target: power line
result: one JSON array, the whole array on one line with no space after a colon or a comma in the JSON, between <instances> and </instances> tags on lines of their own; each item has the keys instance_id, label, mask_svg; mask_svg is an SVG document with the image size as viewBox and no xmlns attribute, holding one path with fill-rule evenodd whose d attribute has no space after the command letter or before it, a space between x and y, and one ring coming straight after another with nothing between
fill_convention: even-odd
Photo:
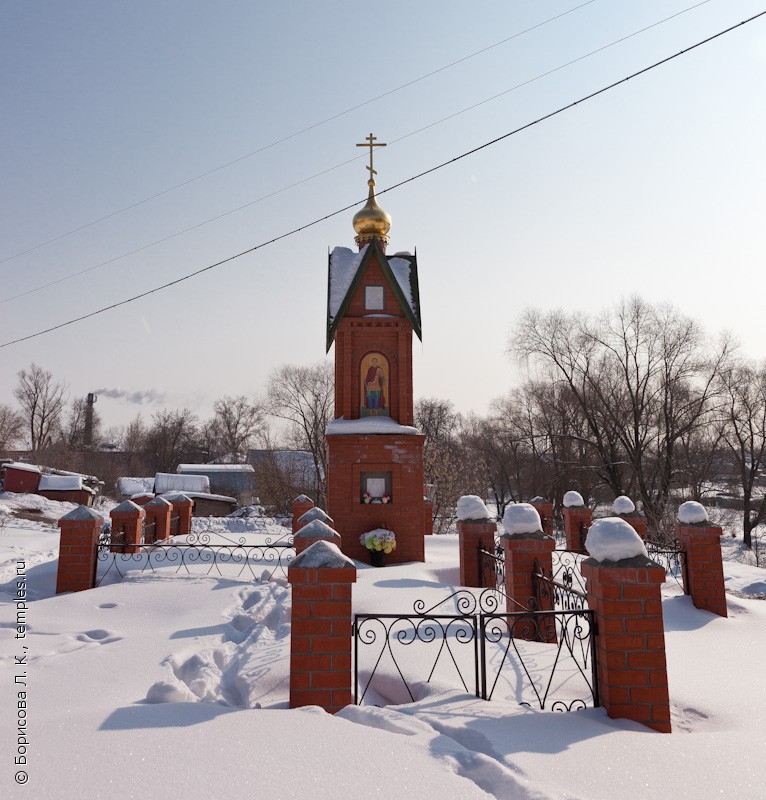
<instances>
[{"instance_id":1,"label":"power line","mask_svg":"<svg viewBox=\"0 0 766 800\"><path fill-rule=\"evenodd\" d=\"M399 182L377 193L379 196L413 182L503 141L513 136L575 107L723 36L766 15L765 10L626 76L559 108L461 154ZM35 333L0 344L0 349L26 341L109 311L178 284L289 237L358 206L362 199L348 205L259 244L162 285Z\"/></svg>"},{"instance_id":2,"label":"power line","mask_svg":"<svg viewBox=\"0 0 766 800\"><path fill-rule=\"evenodd\" d=\"M597 1L587 0L574 7L551 17L501 40L460 58L376 96L290 134L202 173L126 206L17 253L0 260L1 265L29 253L105 221L186 186L297 137L402 90L500 46L572 13Z\"/></svg>"},{"instance_id":3,"label":"power line","mask_svg":"<svg viewBox=\"0 0 766 800\"><path fill-rule=\"evenodd\" d=\"M354 162L365 156L358 156L327 168L234 208L129 251L12 296L0 299L0 305L22 298L62 283L146 250L250 207L256 204L304 184L316 178ZM415 130L389 141L390 146L402 141L517 90L630 39L710 2L712 0L702 0L697 3L580 56L526 80L490 97L473 104Z\"/></svg>"}]
</instances>

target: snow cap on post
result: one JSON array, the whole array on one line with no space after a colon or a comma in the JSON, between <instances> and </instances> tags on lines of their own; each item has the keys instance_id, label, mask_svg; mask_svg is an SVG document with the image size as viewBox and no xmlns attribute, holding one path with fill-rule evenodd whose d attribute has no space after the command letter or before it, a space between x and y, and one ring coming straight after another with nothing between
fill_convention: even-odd
<instances>
[{"instance_id":1,"label":"snow cap on post","mask_svg":"<svg viewBox=\"0 0 766 800\"><path fill-rule=\"evenodd\" d=\"M306 525L315 520L328 524L331 519L327 513L318 506L314 506L299 517L298 521Z\"/></svg>"},{"instance_id":2,"label":"snow cap on post","mask_svg":"<svg viewBox=\"0 0 766 800\"><path fill-rule=\"evenodd\" d=\"M309 497L304 494L299 495L293 499L292 503L299 503L314 502Z\"/></svg>"},{"instance_id":3,"label":"snow cap on post","mask_svg":"<svg viewBox=\"0 0 766 800\"><path fill-rule=\"evenodd\" d=\"M135 514L137 515L143 510L142 507L130 500L126 500L121 503L112 509L111 513L118 514Z\"/></svg>"},{"instance_id":4,"label":"snow cap on post","mask_svg":"<svg viewBox=\"0 0 766 800\"><path fill-rule=\"evenodd\" d=\"M459 498L457 502L457 519L460 521L486 521L491 519L490 513L482 499L475 495L466 495Z\"/></svg>"},{"instance_id":5,"label":"snow cap on post","mask_svg":"<svg viewBox=\"0 0 766 800\"><path fill-rule=\"evenodd\" d=\"M597 561L601 562L605 561L614 562L641 556L649 558L644 543L631 525L619 517L607 517L594 521L589 529L585 542L585 547L589 555Z\"/></svg>"},{"instance_id":6,"label":"snow cap on post","mask_svg":"<svg viewBox=\"0 0 766 800\"><path fill-rule=\"evenodd\" d=\"M294 536L294 538L309 538L333 541L337 540L341 540L340 534L320 519L314 519L302 527Z\"/></svg>"},{"instance_id":7,"label":"snow cap on post","mask_svg":"<svg viewBox=\"0 0 766 800\"><path fill-rule=\"evenodd\" d=\"M563 501L564 508L577 507L584 507L585 503L581 494L575 491L568 491L564 494Z\"/></svg>"},{"instance_id":8,"label":"snow cap on post","mask_svg":"<svg viewBox=\"0 0 766 800\"><path fill-rule=\"evenodd\" d=\"M628 496L622 495L614 499L613 508L614 513L619 515L635 513L635 505L631 499Z\"/></svg>"},{"instance_id":9,"label":"snow cap on post","mask_svg":"<svg viewBox=\"0 0 766 800\"><path fill-rule=\"evenodd\" d=\"M527 534L542 534L542 524L540 516L536 508L532 505L528 503L515 503L507 506L504 513L503 520L503 527L507 536L513 536Z\"/></svg>"},{"instance_id":10,"label":"snow cap on post","mask_svg":"<svg viewBox=\"0 0 766 800\"><path fill-rule=\"evenodd\" d=\"M707 522L709 519L707 512L703 505L695 501L686 501L679 506L677 517L681 524L694 524Z\"/></svg>"},{"instance_id":11,"label":"snow cap on post","mask_svg":"<svg viewBox=\"0 0 766 800\"><path fill-rule=\"evenodd\" d=\"M290 562L289 568L336 568L349 568L356 569L354 562L350 558L343 554L337 545L331 542L320 540L315 542Z\"/></svg>"},{"instance_id":12,"label":"snow cap on post","mask_svg":"<svg viewBox=\"0 0 766 800\"><path fill-rule=\"evenodd\" d=\"M61 517L60 517L59 521L71 521L102 520L101 516L91 508L81 505L80 505Z\"/></svg>"}]
</instances>

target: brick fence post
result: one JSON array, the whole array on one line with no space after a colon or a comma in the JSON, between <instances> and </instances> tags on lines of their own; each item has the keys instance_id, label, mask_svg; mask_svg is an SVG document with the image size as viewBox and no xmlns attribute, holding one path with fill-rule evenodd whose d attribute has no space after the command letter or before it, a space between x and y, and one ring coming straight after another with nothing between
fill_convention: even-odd
<instances>
[{"instance_id":1,"label":"brick fence post","mask_svg":"<svg viewBox=\"0 0 766 800\"><path fill-rule=\"evenodd\" d=\"M494 553L495 549L495 538L497 534L497 523L489 519L481 520L466 519L457 521L457 528L459 540L459 553L460 563L459 582L461 586L484 588L495 585L494 569L491 576L487 575L482 581L478 552L480 545L484 550Z\"/></svg>"},{"instance_id":2,"label":"brick fence post","mask_svg":"<svg viewBox=\"0 0 766 800\"><path fill-rule=\"evenodd\" d=\"M691 502L683 503L679 510L679 520L677 524L677 537L682 552L684 591L690 596L695 607L725 617L729 616L727 610L720 538L723 532L721 527L711 524L707 517L707 512L701 504ZM684 515L683 511L684 507L698 511L696 515Z\"/></svg>"},{"instance_id":3,"label":"brick fence post","mask_svg":"<svg viewBox=\"0 0 766 800\"><path fill-rule=\"evenodd\" d=\"M291 503L292 513L292 529L293 533L297 532L302 526L300 519L305 513L315 506L314 502L310 498L305 495L301 494L294 499Z\"/></svg>"},{"instance_id":4,"label":"brick fence post","mask_svg":"<svg viewBox=\"0 0 766 800\"><path fill-rule=\"evenodd\" d=\"M90 508L80 505L59 519L60 541L56 589L56 593L89 589L95 586L97 564L96 560L99 537L103 523L103 518Z\"/></svg>"},{"instance_id":5,"label":"brick fence post","mask_svg":"<svg viewBox=\"0 0 766 800\"><path fill-rule=\"evenodd\" d=\"M170 535L170 519L173 506L166 498L160 497L155 497L144 506L147 518L147 522L154 525L154 534L152 541L160 541L167 540Z\"/></svg>"},{"instance_id":6,"label":"brick fence post","mask_svg":"<svg viewBox=\"0 0 766 800\"><path fill-rule=\"evenodd\" d=\"M194 503L191 498L182 493L174 494L171 501L174 513L178 513L179 519L179 526L178 535L182 536L190 534L192 529L192 514Z\"/></svg>"},{"instance_id":7,"label":"brick fence post","mask_svg":"<svg viewBox=\"0 0 766 800\"><path fill-rule=\"evenodd\" d=\"M592 509L585 506L580 495L575 492L567 492L564 499L563 516L567 550L583 553L585 552L585 540L588 529L592 521ZM576 504L569 500L570 495L577 495L580 501Z\"/></svg>"},{"instance_id":8,"label":"brick fence post","mask_svg":"<svg viewBox=\"0 0 766 800\"><path fill-rule=\"evenodd\" d=\"M334 529L334 520L322 509L317 506L312 506L309 510L302 514L298 519L298 530L314 520L319 520Z\"/></svg>"},{"instance_id":9,"label":"brick fence post","mask_svg":"<svg viewBox=\"0 0 766 800\"><path fill-rule=\"evenodd\" d=\"M533 498L530 503L538 512L541 520L541 524L543 533L549 536L553 536L553 503L542 497L538 496Z\"/></svg>"},{"instance_id":10,"label":"brick fence post","mask_svg":"<svg viewBox=\"0 0 766 800\"><path fill-rule=\"evenodd\" d=\"M116 552L134 554L139 552L139 546L141 542L143 522L146 513L143 507L139 506L129 500L127 500L117 506L110 512L112 532L112 540L111 551Z\"/></svg>"},{"instance_id":11,"label":"brick fence post","mask_svg":"<svg viewBox=\"0 0 766 800\"><path fill-rule=\"evenodd\" d=\"M664 567L650 560L638 535L624 520L615 517L596 521L590 531L587 544L591 556L581 562L580 570L586 581L589 608L593 611L598 634L595 640L595 657L600 703L610 716L631 719L661 732L670 732L671 728L661 590L666 578ZM598 533L604 533L601 542L613 542L618 538L622 539L621 551L632 555L611 561L595 548Z\"/></svg>"},{"instance_id":12,"label":"brick fence post","mask_svg":"<svg viewBox=\"0 0 766 800\"><path fill-rule=\"evenodd\" d=\"M342 553L336 545L326 541L317 541L295 558L288 567L288 579L292 589L291 641L290 656L290 708L316 704L333 714L352 702L352 644L353 626L352 603L352 585L356 580L356 569L353 561Z\"/></svg>"},{"instance_id":13,"label":"brick fence post","mask_svg":"<svg viewBox=\"0 0 766 800\"><path fill-rule=\"evenodd\" d=\"M297 556L317 541L329 541L333 543L340 549L342 546L342 538L340 534L327 524L320 519L316 518L303 525L294 536L294 544Z\"/></svg>"}]
</instances>

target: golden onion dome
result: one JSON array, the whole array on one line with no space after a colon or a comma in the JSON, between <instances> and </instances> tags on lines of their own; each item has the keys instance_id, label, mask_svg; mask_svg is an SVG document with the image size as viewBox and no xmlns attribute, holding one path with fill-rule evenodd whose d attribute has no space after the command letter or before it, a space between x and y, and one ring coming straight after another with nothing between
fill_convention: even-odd
<instances>
[{"instance_id":1,"label":"golden onion dome","mask_svg":"<svg viewBox=\"0 0 766 800\"><path fill-rule=\"evenodd\" d=\"M366 238L374 236L382 238L386 237L391 227L391 217L377 204L374 192L374 180L368 181L369 189L368 199L364 207L353 216L353 227L358 237Z\"/></svg>"}]
</instances>

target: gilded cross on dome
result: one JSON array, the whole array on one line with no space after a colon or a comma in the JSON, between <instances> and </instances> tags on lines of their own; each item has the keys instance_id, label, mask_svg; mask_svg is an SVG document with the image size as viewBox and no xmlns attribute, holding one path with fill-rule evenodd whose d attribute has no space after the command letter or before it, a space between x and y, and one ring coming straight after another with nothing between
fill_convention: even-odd
<instances>
[{"instance_id":1,"label":"gilded cross on dome","mask_svg":"<svg viewBox=\"0 0 766 800\"><path fill-rule=\"evenodd\" d=\"M386 143L381 143L377 142L377 138L371 132L368 137L365 137L367 143L357 143L356 146L361 147L369 147L370 153L369 152L370 162L367 168L370 173L370 185L374 185L374 180L373 176L378 173L373 167L373 157L374 147L382 147L387 146Z\"/></svg>"}]
</instances>

